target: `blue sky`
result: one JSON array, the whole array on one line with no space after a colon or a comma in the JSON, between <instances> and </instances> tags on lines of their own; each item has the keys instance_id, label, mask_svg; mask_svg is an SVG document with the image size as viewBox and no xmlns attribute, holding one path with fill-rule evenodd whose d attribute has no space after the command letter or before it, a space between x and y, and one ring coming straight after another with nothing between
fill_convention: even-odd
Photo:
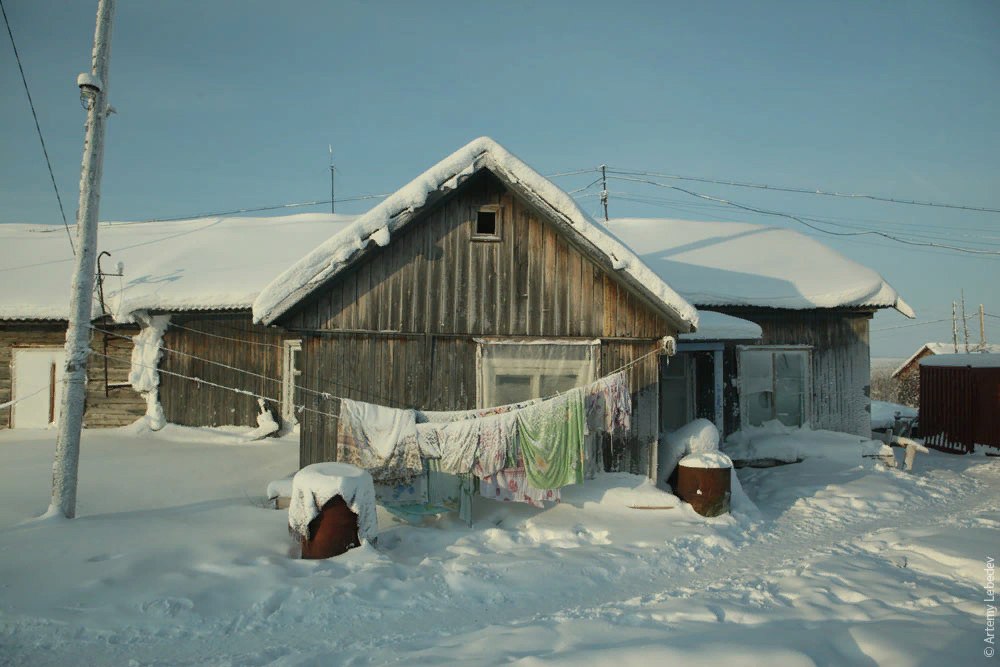
<instances>
[{"instance_id":1,"label":"blue sky","mask_svg":"<svg viewBox=\"0 0 1000 667\"><path fill-rule=\"evenodd\" d=\"M162 2L129 0L118 7L112 51L110 95L117 112L109 125L100 218L137 220L328 198L328 144L335 146L339 196L390 192L468 140L486 133L544 174L608 165L622 168L1000 208L1000 4L993 2L818 3L660 2ZM917 310L922 322L950 317L951 304L963 287L970 312L979 303L1000 316L1000 258L913 247L874 237L835 237L810 230L791 220L714 206L675 191L618 180L610 184L612 216L634 215L760 222L798 228L881 272ZM96 2L4 0L71 222L76 208L84 116L75 84L76 73L89 68ZM877 229L908 238L1000 252L1000 214L886 204L673 181L694 191L758 207L826 220L819 226L839 232ZM0 58L4 103L0 109L0 222L58 223L58 210L9 42L4 38ZM873 322L872 356L906 356L923 341L950 339L951 322L915 326L896 313L880 313ZM593 174L555 179L566 190L586 186ZM1000 318L987 318L988 337L1000 343ZM589 189L579 201L593 215L598 200ZM346 203L337 210L360 211L368 205Z\"/></svg>"}]
</instances>

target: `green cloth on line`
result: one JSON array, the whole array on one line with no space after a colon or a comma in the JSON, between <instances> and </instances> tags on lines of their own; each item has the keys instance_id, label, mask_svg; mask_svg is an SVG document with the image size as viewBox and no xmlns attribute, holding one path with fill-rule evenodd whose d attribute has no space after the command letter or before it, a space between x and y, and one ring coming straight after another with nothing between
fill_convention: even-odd
<instances>
[{"instance_id":1,"label":"green cloth on line","mask_svg":"<svg viewBox=\"0 0 1000 667\"><path fill-rule=\"evenodd\" d=\"M582 391L576 389L555 398L518 411L518 429L520 444L527 480L534 487L540 489L554 489L583 482L584 435L586 423Z\"/></svg>"}]
</instances>

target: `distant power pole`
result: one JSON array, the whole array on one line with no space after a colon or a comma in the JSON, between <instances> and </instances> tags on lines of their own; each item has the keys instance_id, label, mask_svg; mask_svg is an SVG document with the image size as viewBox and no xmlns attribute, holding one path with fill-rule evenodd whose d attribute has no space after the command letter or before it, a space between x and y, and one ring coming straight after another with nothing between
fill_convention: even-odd
<instances>
[{"instance_id":1,"label":"distant power pole","mask_svg":"<svg viewBox=\"0 0 1000 667\"><path fill-rule=\"evenodd\" d=\"M979 308L980 332L980 341L981 351L985 352L987 349L987 345L985 329L985 320L984 305L980 303Z\"/></svg>"},{"instance_id":2,"label":"distant power pole","mask_svg":"<svg viewBox=\"0 0 1000 667\"><path fill-rule=\"evenodd\" d=\"M969 337L965 304L964 291L964 287L961 291L961 313L964 333L965 353L969 353Z\"/></svg>"},{"instance_id":3,"label":"distant power pole","mask_svg":"<svg viewBox=\"0 0 1000 667\"><path fill-rule=\"evenodd\" d=\"M98 5L91 71L80 75L77 80L82 101L87 104L87 118L81 172L77 236L76 270L72 278L70 310L66 342L66 366L55 457L53 465L52 497L49 512L57 511L67 518L75 517L80 440L84 408L90 342L97 241L97 227L103 162L105 123L111 109L108 103L108 75L114 7L114 0L100 0Z\"/></svg>"},{"instance_id":4,"label":"distant power pole","mask_svg":"<svg viewBox=\"0 0 1000 667\"><path fill-rule=\"evenodd\" d=\"M333 168L333 144L330 144L330 213L337 213L337 200L336 191L333 186L334 185L333 176L334 169Z\"/></svg>"},{"instance_id":5,"label":"distant power pole","mask_svg":"<svg viewBox=\"0 0 1000 667\"><path fill-rule=\"evenodd\" d=\"M958 336L957 313L957 303L953 300L952 306L953 340L954 353L958 354Z\"/></svg>"},{"instance_id":6,"label":"distant power pole","mask_svg":"<svg viewBox=\"0 0 1000 667\"><path fill-rule=\"evenodd\" d=\"M601 200L603 207L604 217L606 224L609 220L608 209L608 193L606 179L606 165L601 164L602 181Z\"/></svg>"}]
</instances>

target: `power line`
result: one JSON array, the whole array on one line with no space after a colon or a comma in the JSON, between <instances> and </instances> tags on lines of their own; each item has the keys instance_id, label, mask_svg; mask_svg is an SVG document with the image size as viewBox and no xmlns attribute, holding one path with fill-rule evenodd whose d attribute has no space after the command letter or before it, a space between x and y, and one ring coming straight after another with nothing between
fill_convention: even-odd
<instances>
[{"instance_id":1,"label":"power line","mask_svg":"<svg viewBox=\"0 0 1000 667\"><path fill-rule=\"evenodd\" d=\"M945 322L952 322L952 317L938 319L921 322L905 324L871 330L870 333L873 333L892 330L926 325ZM965 320L972 319L975 315L969 315L964 318Z\"/></svg>"},{"instance_id":2,"label":"power line","mask_svg":"<svg viewBox=\"0 0 1000 667\"><path fill-rule=\"evenodd\" d=\"M678 191L700 199L722 203L740 209L760 214L788 218L816 231L835 236L853 236L874 235L908 245L935 247L973 254L1000 256L1000 251L984 250L932 242L916 241L895 236L882 231L870 230L855 232L837 232L822 228L810 223L804 217L778 211L770 210L739 203L722 198L703 194L679 187L647 179L621 176L611 176L612 179L644 183Z\"/></svg>"},{"instance_id":3,"label":"power line","mask_svg":"<svg viewBox=\"0 0 1000 667\"><path fill-rule=\"evenodd\" d=\"M208 212L192 215L158 218L136 221L131 224L169 222L211 217L218 217L245 213L324 205L335 203L387 198L391 193L384 194L369 194L343 198L281 204L260 207L236 209L225 211Z\"/></svg>"},{"instance_id":4,"label":"power line","mask_svg":"<svg viewBox=\"0 0 1000 667\"><path fill-rule=\"evenodd\" d=\"M608 169L612 173L637 176L644 176L731 186L785 192L854 199L864 199L890 203L983 212L1000 213L1000 208L982 207L966 205L895 198L879 195L856 193L845 193L815 189L800 188L787 186L775 186L724 179L714 179L705 177L687 176L622 169L618 170Z\"/></svg>"},{"instance_id":5,"label":"power line","mask_svg":"<svg viewBox=\"0 0 1000 667\"><path fill-rule=\"evenodd\" d=\"M75 247L68 223L64 208L58 188L51 163L30 92L26 77L8 18L2 0L0 0L0 11L3 15L4 20L27 97L39 140L41 145L48 170L72 252L75 256Z\"/></svg>"},{"instance_id":6,"label":"power line","mask_svg":"<svg viewBox=\"0 0 1000 667\"><path fill-rule=\"evenodd\" d=\"M576 175L584 174L589 173L595 173L599 171L599 168L586 168L586 169L550 174L543 176L546 178L553 178Z\"/></svg>"},{"instance_id":7,"label":"power line","mask_svg":"<svg viewBox=\"0 0 1000 667\"><path fill-rule=\"evenodd\" d=\"M725 205L693 202L683 202L679 200L627 192L611 191L610 194L625 200L688 212L689 208L701 208L715 210L727 210L731 208ZM867 230L871 228L849 218L832 218L801 215L801 219L848 229ZM986 236L979 234L956 234L961 238L976 238L981 245L1000 246L1000 237ZM909 237L914 238L945 242L955 242L955 237L917 232L910 232ZM912 225L919 228L940 229L936 226ZM713 214L713 218L730 221L734 220ZM596 194L585 194L580 197L597 196ZM899 226L904 223L882 223ZM976 231L963 229L962 231Z\"/></svg>"}]
</instances>

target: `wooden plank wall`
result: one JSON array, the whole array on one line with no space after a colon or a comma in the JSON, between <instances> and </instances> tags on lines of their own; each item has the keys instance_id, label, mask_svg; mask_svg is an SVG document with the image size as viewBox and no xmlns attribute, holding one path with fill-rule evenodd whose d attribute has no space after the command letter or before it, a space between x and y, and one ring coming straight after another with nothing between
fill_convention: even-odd
<instances>
[{"instance_id":1,"label":"wooden plank wall","mask_svg":"<svg viewBox=\"0 0 1000 667\"><path fill-rule=\"evenodd\" d=\"M303 386L336 396L402 408L420 408L434 410L463 410L476 408L476 342L470 338L401 335L332 334L307 338L304 343ZM628 370L633 402L632 432L626 437L617 436L610 446L606 459L613 469L654 476L656 461L650 453L658 437L658 355L648 355ZM334 459L339 402L308 391L305 395L307 409L300 417L301 433L300 466ZM600 366L602 374L617 369L657 349L659 344L648 341L619 341L602 339Z\"/></svg>"},{"instance_id":2,"label":"wooden plank wall","mask_svg":"<svg viewBox=\"0 0 1000 667\"><path fill-rule=\"evenodd\" d=\"M104 358L94 353L89 360L84 426L88 428L117 427L127 425L145 413L145 401L130 387L125 386L113 387L105 394ZM13 351L14 347L30 347L34 346L61 347L65 345L66 327L64 323L6 323L0 326L0 403L11 401L13 377L12 373ZM132 348L131 340L116 336L130 337L138 333L138 327L105 325L100 327L112 331L117 335L108 337L108 355L113 358L108 360L109 382L113 384L127 384ZM5 410L0 413L0 428L9 428L12 410ZM95 350L102 351L103 334L95 333L91 345Z\"/></svg>"},{"instance_id":3,"label":"wooden plank wall","mask_svg":"<svg viewBox=\"0 0 1000 667\"><path fill-rule=\"evenodd\" d=\"M460 190L398 232L391 245L374 251L356 267L295 308L281 323L287 329L390 331L413 333L449 333L498 336L557 336L657 338L674 331L617 277L608 273L569 242L554 226L544 221L531 206L507 190L491 173L481 172ZM471 239L476 212L482 205L499 205L500 241L480 241Z\"/></svg>"},{"instance_id":4,"label":"wooden plank wall","mask_svg":"<svg viewBox=\"0 0 1000 667\"><path fill-rule=\"evenodd\" d=\"M612 339L604 339L601 346L601 375L606 374L638 360L628 371L633 406L632 429L626 438L616 436L612 439L610 452L605 450L605 464L608 469L647 475L652 479L658 479L659 472L656 454L659 435L659 375L660 355L648 354L659 348L659 342L639 341L616 341Z\"/></svg>"},{"instance_id":5,"label":"wooden plank wall","mask_svg":"<svg viewBox=\"0 0 1000 667\"><path fill-rule=\"evenodd\" d=\"M249 312L174 315L164 337L165 351L160 362L160 369L205 381L198 382L166 374L160 374L160 398L167 420L172 423L197 426L221 426L225 425L256 426L257 405L255 396L260 396L280 400L281 392L283 334L280 330L252 324ZM210 386L206 382L239 389L254 394L250 396ZM256 377L241 370L265 377Z\"/></svg>"},{"instance_id":6,"label":"wooden plank wall","mask_svg":"<svg viewBox=\"0 0 1000 667\"><path fill-rule=\"evenodd\" d=\"M335 334L305 338L303 346L303 387L347 398L402 408L419 408L435 410L460 410L476 408L475 344L471 339L417 335L384 334ZM300 463L304 466L315 462L335 460L335 447L339 401L311 392L304 392L307 409L300 417Z\"/></svg>"},{"instance_id":7,"label":"wooden plank wall","mask_svg":"<svg viewBox=\"0 0 1000 667\"><path fill-rule=\"evenodd\" d=\"M869 327L872 311L837 309L799 311L772 309L725 308L712 309L756 322L763 330L762 345L811 345L812 399L810 421L813 428L833 430L870 437L870 364Z\"/></svg>"}]
</instances>

